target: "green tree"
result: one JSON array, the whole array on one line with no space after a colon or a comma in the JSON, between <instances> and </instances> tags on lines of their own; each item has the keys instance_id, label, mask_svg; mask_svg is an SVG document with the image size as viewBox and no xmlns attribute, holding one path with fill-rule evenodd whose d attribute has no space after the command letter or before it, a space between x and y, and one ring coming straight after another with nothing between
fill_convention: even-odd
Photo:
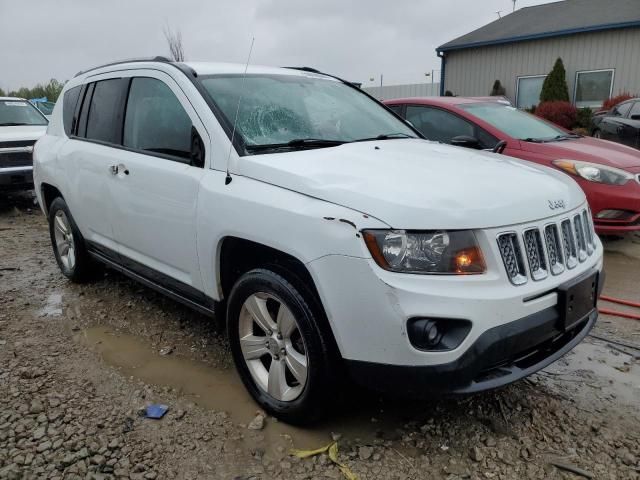
<instances>
[{"instance_id":1,"label":"green tree","mask_svg":"<svg viewBox=\"0 0 640 480\"><path fill-rule=\"evenodd\" d=\"M566 80L566 72L561 58L558 58L555 63L552 70L547 76L544 81L540 96L540 102L553 101L569 101L569 97L568 88Z\"/></svg>"},{"instance_id":2,"label":"green tree","mask_svg":"<svg viewBox=\"0 0 640 480\"><path fill-rule=\"evenodd\" d=\"M45 97L52 102L56 102L64 86L64 82L61 82L56 79L51 79L46 85L38 84L32 88L22 87L17 90L9 92L9 96L13 96L28 99Z\"/></svg>"},{"instance_id":3,"label":"green tree","mask_svg":"<svg viewBox=\"0 0 640 480\"><path fill-rule=\"evenodd\" d=\"M490 96L503 96L506 94L506 90L504 86L502 86L500 80L495 80L492 89L490 93Z\"/></svg>"},{"instance_id":4,"label":"green tree","mask_svg":"<svg viewBox=\"0 0 640 480\"><path fill-rule=\"evenodd\" d=\"M5 92L1 87L0 89L0 97L5 96L7 96Z\"/></svg>"}]
</instances>

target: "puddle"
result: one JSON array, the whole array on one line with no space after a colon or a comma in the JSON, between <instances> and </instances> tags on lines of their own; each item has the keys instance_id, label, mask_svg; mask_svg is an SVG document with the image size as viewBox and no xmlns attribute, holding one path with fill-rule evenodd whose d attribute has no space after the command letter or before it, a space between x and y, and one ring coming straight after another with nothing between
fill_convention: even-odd
<instances>
[{"instance_id":1,"label":"puddle","mask_svg":"<svg viewBox=\"0 0 640 480\"><path fill-rule=\"evenodd\" d=\"M57 293L53 293L48 296L44 306L38 312L38 316L43 317L56 317L62 315L62 294Z\"/></svg>"},{"instance_id":2,"label":"puddle","mask_svg":"<svg viewBox=\"0 0 640 480\"><path fill-rule=\"evenodd\" d=\"M202 362L172 354L163 356L137 336L112 331L108 326L95 326L77 333L75 339L100 354L106 363L118 369L123 375L130 376L150 384L171 387L178 391L179 397L205 408L227 412L235 423L249 424L259 408L246 391L234 369L217 368ZM271 416L267 420L267 426L256 434L261 447L267 445L274 455L283 455L276 451L277 446L284 446L287 450L292 447L307 449L320 447L331 441L331 432L339 432L345 438L360 441L373 441L381 428L392 432L403 425L400 419L394 419L392 412L387 412L388 420L384 419L374 404L359 410L357 414L349 413L349 418L339 418L340 414L329 414L331 420L318 427L299 428L275 421ZM247 430L244 435L250 444L253 433ZM372 417L377 417L373 424Z\"/></svg>"},{"instance_id":3,"label":"puddle","mask_svg":"<svg viewBox=\"0 0 640 480\"><path fill-rule=\"evenodd\" d=\"M619 402L638 407L640 395L640 366L632 356L612 349L605 343L591 343L587 341L581 343L571 352L545 370L551 379L560 383L576 383L577 386L595 389L603 396L614 396ZM584 392L583 396L590 392ZM633 352L639 355L640 352Z\"/></svg>"}]
</instances>

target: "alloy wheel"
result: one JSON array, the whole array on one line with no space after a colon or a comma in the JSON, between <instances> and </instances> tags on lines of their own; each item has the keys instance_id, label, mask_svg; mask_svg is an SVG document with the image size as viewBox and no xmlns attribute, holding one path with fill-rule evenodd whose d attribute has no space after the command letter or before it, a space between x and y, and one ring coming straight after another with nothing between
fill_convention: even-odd
<instances>
[{"instance_id":1,"label":"alloy wheel","mask_svg":"<svg viewBox=\"0 0 640 480\"><path fill-rule=\"evenodd\" d=\"M76 260L76 253L74 237L68 217L63 210L58 210L55 215L54 220L54 231L56 247L60 260L66 269L73 270Z\"/></svg>"},{"instance_id":2,"label":"alloy wheel","mask_svg":"<svg viewBox=\"0 0 640 480\"><path fill-rule=\"evenodd\" d=\"M284 302L273 295L258 291L248 297L241 308L238 326L240 345L243 358L254 381L265 393L279 401L288 402L296 400L304 391L308 375L308 354L299 327L293 314Z\"/></svg>"}]
</instances>

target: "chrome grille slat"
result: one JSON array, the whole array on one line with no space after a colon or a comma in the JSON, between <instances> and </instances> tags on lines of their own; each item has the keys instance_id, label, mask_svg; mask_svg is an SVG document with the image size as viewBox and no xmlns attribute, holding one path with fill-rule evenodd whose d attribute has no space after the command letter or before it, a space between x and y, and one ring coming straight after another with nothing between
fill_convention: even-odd
<instances>
[{"instance_id":1,"label":"chrome grille slat","mask_svg":"<svg viewBox=\"0 0 640 480\"><path fill-rule=\"evenodd\" d=\"M549 269L553 275L557 275L561 273L565 270L564 265L564 257L557 225L555 224L550 224L545 227L544 232L547 248L549 264Z\"/></svg>"},{"instance_id":2,"label":"chrome grille slat","mask_svg":"<svg viewBox=\"0 0 640 480\"><path fill-rule=\"evenodd\" d=\"M563 245L565 253L565 257L566 261L565 264L568 269L574 268L578 264L577 257L577 250L573 230L571 225L571 221L567 219L561 222L561 228Z\"/></svg>"},{"instance_id":3,"label":"chrome grille slat","mask_svg":"<svg viewBox=\"0 0 640 480\"><path fill-rule=\"evenodd\" d=\"M513 232L503 234L499 235L497 240L506 271L510 281L515 285L521 285L526 283L527 279L521 250L517 234Z\"/></svg>"},{"instance_id":4,"label":"chrome grille slat","mask_svg":"<svg viewBox=\"0 0 640 480\"><path fill-rule=\"evenodd\" d=\"M536 281L541 280L547 277L547 264L543 245L539 230L536 228L535 228L524 231L523 237L526 253L530 269L531 277Z\"/></svg>"},{"instance_id":5,"label":"chrome grille slat","mask_svg":"<svg viewBox=\"0 0 640 480\"><path fill-rule=\"evenodd\" d=\"M594 232L592 229L590 217L590 211L585 209L582 213L583 227L586 237L587 250L587 254L590 256L593 252L595 246L594 243Z\"/></svg>"},{"instance_id":6,"label":"chrome grille slat","mask_svg":"<svg viewBox=\"0 0 640 480\"><path fill-rule=\"evenodd\" d=\"M576 244L578 248L578 258L580 262L584 262L587 257L587 248L584 230L582 226L582 216L579 214L574 216L573 221L574 230L576 238Z\"/></svg>"},{"instance_id":7,"label":"chrome grille slat","mask_svg":"<svg viewBox=\"0 0 640 480\"><path fill-rule=\"evenodd\" d=\"M583 262L594 253L597 243L590 210L586 208L565 218L543 226L531 226L520 231L511 231L497 234L497 241L500 252L509 280L515 285L525 284L529 278L538 281L547 278L550 271L552 275L560 275L567 269L574 269L579 262Z\"/></svg>"}]
</instances>

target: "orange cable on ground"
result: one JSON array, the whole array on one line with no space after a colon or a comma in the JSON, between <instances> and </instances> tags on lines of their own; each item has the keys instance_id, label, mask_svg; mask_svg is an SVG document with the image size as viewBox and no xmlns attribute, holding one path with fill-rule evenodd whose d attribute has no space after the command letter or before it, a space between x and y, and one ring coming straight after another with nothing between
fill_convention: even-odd
<instances>
[{"instance_id":1,"label":"orange cable on ground","mask_svg":"<svg viewBox=\"0 0 640 480\"><path fill-rule=\"evenodd\" d=\"M599 298L602 300L607 301L612 303L616 303L629 306L640 308L640 303L633 302L628 300L618 299L613 297L602 295Z\"/></svg>"},{"instance_id":2,"label":"orange cable on ground","mask_svg":"<svg viewBox=\"0 0 640 480\"><path fill-rule=\"evenodd\" d=\"M609 315L626 318L638 320L640 320L640 315L633 314L624 312L621 312L604 308L598 308L598 311L603 314Z\"/></svg>"},{"instance_id":3,"label":"orange cable on ground","mask_svg":"<svg viewBox=\"0 0 640 480\"><path fill-rule=\"evenodd\" d=\"M600 313L625 318L640 320L640 314L636 314L618 311L606 308L598 308ZM640 303L630 301L613 297L601 295L599 298L602 300L612 303L629 306L633 307L640 308Z\"/></svg>"}]
</instances>

